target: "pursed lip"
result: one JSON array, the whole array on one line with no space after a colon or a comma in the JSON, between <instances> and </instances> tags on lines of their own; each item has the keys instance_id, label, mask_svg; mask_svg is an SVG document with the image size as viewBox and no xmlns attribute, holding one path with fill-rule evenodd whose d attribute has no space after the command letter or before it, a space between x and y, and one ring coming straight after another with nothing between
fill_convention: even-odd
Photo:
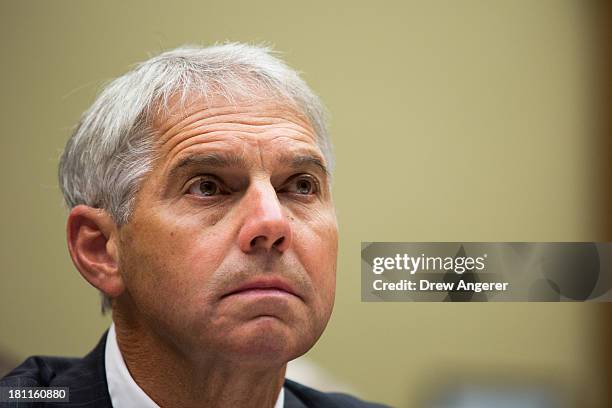
<instances>
[{"instance_id":1,"label":"pursed lip","mask_svg":"<svg viewBox=\"0 0 612 408\"><path fill-rule=\"evenodd\" d=\"M256 278L234 288L233 288L222 296L223 298L243 292L247 292L251 290L268 290L273 291L273 290L286 292L301 299L302 298L290 283L283 279L276 277L271 277L267 278Z\"/></svg>"}]
</instances>

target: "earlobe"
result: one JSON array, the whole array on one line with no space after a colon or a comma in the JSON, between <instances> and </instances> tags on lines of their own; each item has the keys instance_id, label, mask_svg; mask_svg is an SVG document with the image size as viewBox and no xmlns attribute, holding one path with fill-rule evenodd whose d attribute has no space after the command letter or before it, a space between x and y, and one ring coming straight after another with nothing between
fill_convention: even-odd
<instances>
[{"instance_id":1,"label":"earlobe","mask_svg":"<svg viewBox=\"0 0 612 408\"><path fill-rule=\"evenodd\" d=\"M118 234L117 226L111 216L104 210L83 205L79 205L72 208L67 220L67 242L72 261L83 277L92 285L111 298L119 296L124 290L123 280L119 271L117 246Z\"/></svg>"}]
</instances>

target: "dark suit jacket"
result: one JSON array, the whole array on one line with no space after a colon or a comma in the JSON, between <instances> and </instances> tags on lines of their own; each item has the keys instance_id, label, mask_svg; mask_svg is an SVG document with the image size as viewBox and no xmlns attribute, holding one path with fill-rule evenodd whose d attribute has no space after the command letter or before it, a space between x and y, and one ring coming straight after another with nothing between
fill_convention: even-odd
<instances>
[{"instance_id":1,"label":"dark suit jacket","mask_svg":"<svg viewBox=\"0 0 612 408\"><path fill-rule=\"evenodd\" d=\"M106 333L95 348L83 358L48 357L34 356L27 359L10 373L0 380L0 387L58 387L62 386L69 387L69 403L54 403L48 405L55 407L112 407L106 378L104 357L106 340ZM285 392L284 408L303 408L307 407L326 408L339 407L362 408L379 408L385 406L366 402L345 394L335 393L323 393L290 380L286 379L284 384ZM0 403L0 407L40 407L41 403Z\"/></svg>"}]
</instances>

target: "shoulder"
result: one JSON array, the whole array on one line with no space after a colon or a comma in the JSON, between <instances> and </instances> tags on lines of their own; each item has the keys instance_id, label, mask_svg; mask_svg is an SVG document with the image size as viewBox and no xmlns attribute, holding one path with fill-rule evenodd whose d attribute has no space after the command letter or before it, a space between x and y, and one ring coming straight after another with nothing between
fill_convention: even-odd
<instances>
[{"instance_id":1,"label":"shoulder","mask_svg":"<svg viewBox=\"0 0 612 408\"><path fill-rule=\"evenodd\" d=\"M286 406L292 406L287 401L296 397L305 407L328 408L340 407L345 408L388 408L388 406L376 403L368 402L359 399L350 395L341 393L324 393L285 378L284 388L287 390L285 399L286 401ZM301 405L295 405L296 407Z\"/></svg>"},{"instance_id":2,"label":"shoulder","mask_svg":"<svg viewBox=\"0 0 612 408\"><path fill-rule=\"evenodd\" d=\"M60 374L67 371L77 363L80 359L72 358L41 356L33 356L28 358L21 364L10 372L4 378L0 379L0 386L35 386L42 387L51 386L55 378Z\"/></svg>"},{"instance_id":3,"label":"shoulder","mask_svg":"<svg viewBox=\"0 0 612 408\"><path fill-rule=\"evenodd\" d=\"M55 357L45 356L33 356L28 358L21 364L0 380L0 387L69 387L69 398L72 403L78 402L83 406L110 406L110 402L104 364L104 350L106 342L106 335L104 335L99 343L89 354L82 358Z\"/></svg>"}]
</instances>

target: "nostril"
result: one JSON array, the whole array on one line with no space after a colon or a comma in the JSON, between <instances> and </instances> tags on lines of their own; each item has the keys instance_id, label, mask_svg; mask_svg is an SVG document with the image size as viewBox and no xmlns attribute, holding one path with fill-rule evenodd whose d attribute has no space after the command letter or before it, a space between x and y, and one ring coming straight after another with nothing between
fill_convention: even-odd
<instances>
[{"instance_id":1,"label":"nostril","mask_svg":"<svg viewBox=\"0 0 612 408\"><path fill-rule=\"evenodd\" d=\"M254 248L258 246L267 246L266 243L268 242L268 238L265 236L261 235L254 238L250 241L250 248ZM279 237L273 244L271 247L279 247L284 243L285 239L285 237Z\"/></svg>"},{"instance_id":2,"label":"nostril","mask_svg":"<svg viewBox=\"0 0 612 408\"><path fill-rule=\"evenodd\" d=\"M266 238L263 236L257 236L251 240L250 245L251 247L255 247L257 245L257 241L260 239L264 240L265 242Z\"/></svg>"}]
</instances>

